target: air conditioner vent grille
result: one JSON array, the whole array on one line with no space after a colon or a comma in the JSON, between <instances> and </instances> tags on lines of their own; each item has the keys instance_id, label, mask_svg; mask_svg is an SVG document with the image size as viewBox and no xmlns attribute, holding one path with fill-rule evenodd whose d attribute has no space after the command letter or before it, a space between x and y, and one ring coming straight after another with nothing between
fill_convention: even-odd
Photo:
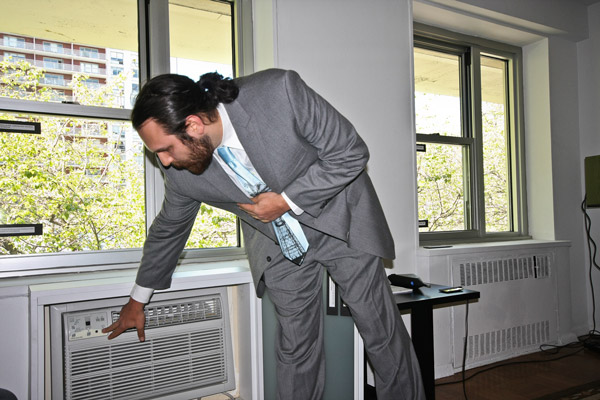
<instances>
[{"instance_id":1,"label":"air conditioner vent grille","mask_svg":"<svg viewBox=\"0 0 600 400\"><path fill-rule=\"evenodd\" d=\"M146 318L145 329L150 329L169 326L218 319L222 319L222 309L221 302L219 297L184 302L180 302L164 305L148 306L144 309ZM113 311L111 314L112 321L115 322L119 319L120 311Z\"/></svg>"},{"instance_id":2,"label":"air conditioner vent grille","mask_svg":"<svg viewBox=\"0 0 600 400\"><path fill-rule=\"evenodd\" d=\"M458 263L460 276L460 281L462 286L469 286L491 284L508 281L528 279L540 279L550 277L551 272L550 265L550 257L547 253L542 255L527 255L511 257L500 257L495 259L479 260Z\"/></svg>"},{"instance_id":3,"label":"air conditioner vent grille","mask_svg":"<svg viewBox=\"0 0 600 400\"><path fill-rule=\"evenodd\" d=\"M467 344L467 360L472 361L500 354L514 352L517 350L535 347L547 342L551 339L550 322L546 320L523 325L513 326L508 328L496 330L469 336Z\"/></svg>"},{"instance_id":4,"label":"air conditioner vent grille","mask_svg":"<svg viewBox=\"0 0 600 400\"><path fill-rule=\"evenodd\" d=\"M136 340L101 347L80 349L72 348L65 348L65 378L66 399L74 400L119 399L146 399L173 392L173 388L183 391L227 381L226 353L223 327L199 331L188 332L151 339L141 344Z\"/></svg>"}]
</instances>

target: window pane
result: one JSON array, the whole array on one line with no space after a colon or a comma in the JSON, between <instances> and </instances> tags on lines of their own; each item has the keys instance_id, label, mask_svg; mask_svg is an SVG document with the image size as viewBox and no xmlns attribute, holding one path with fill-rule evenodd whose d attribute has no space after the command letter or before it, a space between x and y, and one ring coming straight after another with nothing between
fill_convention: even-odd
<instances>
[{"instance_id":1,"label":"window pane","mask_svg":"<svg viewBox=\"0 0 600 400\"><path fill-rule=\"evenodd\" d=\"M447 231L464 230L468 229L468 216L465 193L468 187L468 174L463 171L467 155L467 146L423 143L426 147L426 151L417 151L418 198L419 208L419 220L428 220L428 227L420 227L420 232Z\"/></svg>"},{"instance_id":2,"label":"window pane","mask_svg":"<svg viewBox=\"0 0 600 400\"><path fill-rule=\"evenodd\" d=\"M43 236L0 237L0 254L26 254L131 248L141 247L144 239L144 212L143 145L128 121L93 120L77 118L8 114L0 112L0 120L41 122L41 134L0 133L0 224L43 224Z\"/></svg>"},{"instance_id":3,"label":"window pane","mask_svg":"<svg viewBox=\"0 0 600 400\"><path fill-rule=\"evenodd\" d=\"M217 72L226 77L233 77L232 17L232 4L225 2L220 2L209 0L169 0L169 9L170 48L171 56L171 72L187 76L196 81L203 74L207 72Z\"/></svg>"},{"instance_id":4,"label":"window pane","mask_svg":"<svg viewBox=\"0 0 600 400\"><path fill-rule=\"evenodd\" d=\"M13 91L2 90L0 96L51 102L70 101L85 105L131 108L129 89L132 83L139 84L139 79L133 76L133 64L137 65L138 34L137 29L137 0L80 0L76 2L23 0L3 3L0 15L0 35L2 39L0 49L0 86L19 86ZM111 68L113 62L112 53L120 54L120 64L124 69L119 75L113 75ZM103 93L90 93L89 86L84 83L93 78ZM115 97L113 90L114 85L120 88ZM45 80L47 75L52 75L51 84ZM61 78L59 85L57 78L58 74Z\"/></svg>"},{"instance_id":5,"label":"window pane","mask_svg":"<svg viewBox=\"0 0 600 400\"><path fill-rule=\"evenodd\" d=\"M506 105L507 91L507 61L484 56L481 58L482 106L482 120L485 208L486 232L502 232L511 230L509 178L509 155L508 151Z\"/></svg>"},{"instance_id":6,"label":"window pane","mask_svg":"<svg viewBox=\"0 0 600 400\"><path fill-rule=\"evenodd\" d=\"M171 72L188 76L196 82L202 74L215 71L226 77L233 77L233 61L231 4L207 0L170 0L169 5L169 19L171 62ZM185 248L200 248L238 245L235 215L203 204ZM190 40L190 38L201 38L201 40Z\"/></svg>"},{"instance_id":7,"label":"window pane","mask_svg":"<svg viewBox=\"0 0 600 400\"><path fill-rule=\"evenodd\" d=\"M436 134L451 136L462 136L461 123L460 80L460 60L458 56L416 47L414 53L415 81L415 97L416 129L417 133L428 134Z\"/></svg>"}]
</instances>

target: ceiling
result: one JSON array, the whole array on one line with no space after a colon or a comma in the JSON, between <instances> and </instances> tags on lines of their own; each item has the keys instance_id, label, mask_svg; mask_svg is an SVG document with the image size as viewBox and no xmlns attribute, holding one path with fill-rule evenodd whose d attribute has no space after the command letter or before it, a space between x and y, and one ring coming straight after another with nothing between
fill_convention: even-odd
<instances>
[{"instance_id":1,"label":"ceiling","mask_svg":"<svg viewBox=\"0 0 600 400\"><path fill-rule=\"evenodd\" d=\"M455 97L459 97L461 91L460 84L460 69L458 56L417 48L414 53L415 91L425 93ZM484 56L482 60L481 71L481 93L482 101L505 105L506 98L505 87L506 83L507 67L504 61Z\"/></svg>"}]
</instances>

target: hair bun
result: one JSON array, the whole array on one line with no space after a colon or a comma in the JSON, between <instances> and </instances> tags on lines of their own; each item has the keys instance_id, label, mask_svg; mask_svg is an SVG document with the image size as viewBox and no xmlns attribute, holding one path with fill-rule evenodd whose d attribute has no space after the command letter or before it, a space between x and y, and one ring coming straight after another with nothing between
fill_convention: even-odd
<instances>
[{"instance_id":1,"label":"hair bun","mask_svg":"<svg viewBox=\"0 0 600 400\"><path fill-rule=\"evenodd\" d=\"M198 82L198 86L205 92L210 92L210 91L214 92L214 88L219 84L219 82L223 80L223 76L216 72L208 73L201 76Z\"/></svg>"},{"instance_id":2,"label":"hair bun","mask_svg":"<svg viewBox=\"0 0 600 400\"><path fill-rule=\"evenodd\" d=\"M239 92L239 89L233 80L229 78L225 78L217 72L210 72L202 75L196 85L200 88L201 95L206 99L207 103L214 104L214 108L219 103L229 103L236 99Z\"/></svg>"}]
</instances>

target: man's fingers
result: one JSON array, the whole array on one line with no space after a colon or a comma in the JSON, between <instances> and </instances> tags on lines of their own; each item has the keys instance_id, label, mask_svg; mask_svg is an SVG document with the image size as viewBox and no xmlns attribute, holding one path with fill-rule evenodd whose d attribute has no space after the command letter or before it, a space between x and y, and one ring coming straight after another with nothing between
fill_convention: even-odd
<instances>
[{"instance_id":1,"label":"man's fingers","mask_svg":"<svg viewBox=\"0 0 600 400\"><path fill-rule=\"evenodd\" d=\"M140 341L141 342L145 341L145 337L144 328L142 327L136 327L137 331L138 337Z\"/></svg>"},{"instance_id":2,"label":"man's fingers","mask_svg":"<svg viewBox=\"0 0 600 400\"><path fill-rule=\"evenodd\" d=\"M138 337L140 341L145 341L145 333L143 325L141 326L126 326L119 321L117 321L108 327L103 329L102 332L105 333L111 332L108 338L109 340L114 338L118 336L127 330L127 329L135 327L136 328Z\"/></svg>"},{"instance_id":3,"label":"man's fingers","mask_svg":"<svg viewBox=\"0 0 600 400\"><path fill-rule=\"evenodd\" d=\"M263 218L255 211L256 205L244 204L238 204L238 206L241 210L245 212L253 218L265 223L271 222L271 219L265 218Z\"/></svg>"},{"instance_id":4,"label":"man's fingers","mask_svg":"<svg viewBox=\"0 0 600 400\"><path fill-rule=\"evenodd\" d=\"M109 340L114 338L118 336L126 330L126 328L122 328L121 327L114 329L110 335L108 337Z\"/></svg>"},{"instance_id":5,"label":"man's fingers","mask_svg":"<svg viewBox=\"0 0 600 400\"><path fill-rule=\"evenodd\" d=\"M238 206L239 208L251 216L256 219L258 219L254 210L257 207L253 204L249 204L239 203Z\"/></svg>"},{"instance_id":6,"label":"man's fingers","mask_svg":"<svg viewBox=\"0 0 600 400\"><path fill-rule=\"evenodd\" d=\"M103 329L102 328L102 333L107 333L113 331L118 326L119 322L118 320L117 322L115 322L109 326Z\"/></svg>"},{"instance_id":7,"label":"man's fingers","mask_svg":"<svg viewBox=\"0 0 600 400\"><path fill-rule=\"evenodd\" d=\"M139 340L144 342L145 338L144 329L145 321L145 317L143 309L144 305L132 299L121 309L120 316L118 320L109 326L103 329L102 332L105 333L111 332L107 339L112 339L118 336L130 328L136 328Z\"/></svg>"}]
</instances>

